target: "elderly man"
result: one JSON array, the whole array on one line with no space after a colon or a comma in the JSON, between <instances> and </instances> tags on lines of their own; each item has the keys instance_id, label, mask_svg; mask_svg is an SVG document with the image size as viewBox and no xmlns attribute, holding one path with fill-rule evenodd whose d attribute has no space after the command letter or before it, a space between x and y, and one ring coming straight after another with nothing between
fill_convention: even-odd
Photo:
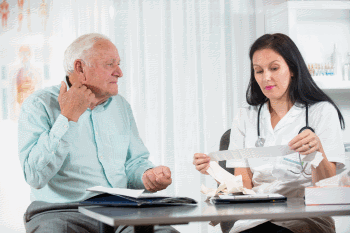
<instances>
[{"instance_id":1,"label":"elderly man","mask_svg":"<svg viewBox=\"0 0 350 233\"><path fill-rule=\"evenodd\" d=\"M74 41L67 49L64 56L64 66L67 75L62 84L37 91L28 97L23 103L19 119L19 155L26 182L31 186L31 196L32 202L25 214L24 219L27 232L96 232L98 228L98 222L77 212L78 202L97 195L85 189L96 186L144 189L153 192L164 189L172 183L170 168L163 166L155 167L148 159L149 153L139 136L135 121L129 104L122 96L118 95L118 79L123 76L120 66L120 59L117 48L109 39L102 35L93 33L81 36ZM156 232L179 232L170 226L154 228ZM120 226L116 232L130 232L133 228Z\"/></svg>"}]
</instances>

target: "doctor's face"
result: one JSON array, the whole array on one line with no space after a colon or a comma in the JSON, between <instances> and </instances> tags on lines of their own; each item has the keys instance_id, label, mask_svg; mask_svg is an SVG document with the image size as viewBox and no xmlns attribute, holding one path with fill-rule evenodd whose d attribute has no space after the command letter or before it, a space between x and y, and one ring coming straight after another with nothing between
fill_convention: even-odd
<instances>
[{"instance_id":1,"label":"doctor's face","mask_svg":"<svg viewBox=\"0 0 350 233\"><path fill-rule=\"evenodd\" d=\"M253 65L255 79L260 87L264 95L270 100L288 100L288 90L292 75L286 62L283 57L271 49L263 49L261 50L257 50L253 55L252 61Z\"/></svg>"}]
</instances>

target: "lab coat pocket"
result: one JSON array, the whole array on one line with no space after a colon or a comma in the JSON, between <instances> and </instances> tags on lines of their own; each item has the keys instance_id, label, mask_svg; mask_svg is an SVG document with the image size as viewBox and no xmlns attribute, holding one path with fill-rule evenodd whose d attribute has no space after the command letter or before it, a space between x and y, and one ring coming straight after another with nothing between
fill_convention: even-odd
<instances>
[{"instance_id":1,"label":"lab coat pocket","mask_svg":"<svg viewBox=\"0 0 350 233\"><path fill-rule=\"evenodd\" d=\"M122 135L115 133L116 134L112 134L108 135L108 139L107 142L106 147L108 151L107 152L110 156L112 160L112 162L124 162L126 159L127 154L129 146L130 140L130 139L129 135Z\"/></svg>"},{"instance_id":2,"label":"lab coat pocket","mask_svg":"<svg viewBox=\"0 0 350 233\"><path fill-rule=\"evenodd\" d=\"M297 180L301 175L302 166L298 159L298 154L292 154L294 155L283 156L277 157L276 162L272 171L272 176L273 176L278 180L282 181L286 181Z\"/></svg>"}]
</instances>

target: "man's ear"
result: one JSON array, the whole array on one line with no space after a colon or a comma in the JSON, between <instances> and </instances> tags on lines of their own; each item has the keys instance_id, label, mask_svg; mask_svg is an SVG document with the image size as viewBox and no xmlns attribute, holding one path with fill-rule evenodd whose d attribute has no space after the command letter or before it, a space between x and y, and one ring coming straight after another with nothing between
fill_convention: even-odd
<instances>
[{"instance_id":1,"label":"man's ear","mask_svg":"<svg viewBox=\"0 0 350 233\"><path fill-rule=\"evenodd\" d=\"M83 65L84 65L82 61L83 60L78 59L76 61L75 59L74 66L74 70L79 74L84 72L83 69Z\"/></svg>"},{"instance_id":2,"label":"man's ear","mask_svg":"<svg viewBox=\"0 0 350 233\"><path fill-rule=\"evenodd\" d=\"M81 59L77 59L74 63L74 69L76 73L77 73L79 78L81 82L86 81L86 77L84 73L85 64Z\"/></svg>"}]
</instances>

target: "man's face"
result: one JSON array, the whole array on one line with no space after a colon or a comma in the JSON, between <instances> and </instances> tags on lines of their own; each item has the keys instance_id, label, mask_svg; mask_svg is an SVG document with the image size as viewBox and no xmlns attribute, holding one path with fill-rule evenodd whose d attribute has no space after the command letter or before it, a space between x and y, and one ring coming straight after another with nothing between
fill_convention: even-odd
<instances>
[{"instance_id":1,"label":"man's face","mask_svg":"<svg viewBox=\"0 0 350 233\"><path fill-rule=\"evenodd\" d=\"M107 40L100 39L96 42L91 50L89 62L91 66L84 65L83 69L86 80L81 83L85 85L94 93L97 98L108 98L118 94L118 79L123 76L123 74L120 68L120 58L117 49L113 43Z\"/></svg>"}]
</instances>

